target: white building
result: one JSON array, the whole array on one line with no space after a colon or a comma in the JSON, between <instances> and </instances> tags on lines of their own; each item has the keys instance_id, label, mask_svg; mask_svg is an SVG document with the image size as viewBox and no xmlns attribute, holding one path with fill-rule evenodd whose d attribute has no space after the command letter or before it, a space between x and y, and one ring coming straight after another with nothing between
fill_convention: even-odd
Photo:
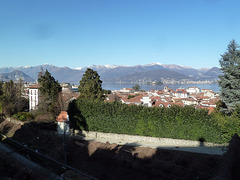
<instances>
[{"instance_id":1,"label":"white building","mask_svg":"<svg viewBox=\"0 0 240 180\"><path fill-rule=\"evenodd\" d=\"M152 99L150 97L146 96L145 97L141 97L143 98L139 100L143 102L143 106L150 107L152 107Z\"/></svg>"},{"instance_id":2,"label":"white building","mask_svg":"<svg viewBox=\"0 0 240 180\"><path fill-rule=\"evenodd\" d=\"M212 98L215 98L215 93L212 91L205 91L204 93L204 97L205 96Z\"/></svg>"},{"instance_id":3,"label":"white building","mask_svg":"<svg viewBox=\"0 0 240 180\"><path fill-rule=\"evenodd\" d=\"M174 96L178 98L189 98L189 93L185 91L176 91L178 92L174 92L173 95Z\"/></svg>"},{"instance_id":4,"label":"white building","mask_svg":"<svg viewBox=\"0 0 240 180\"><path fill-rule=\"evenodd\" d=\"M200 88L196 87L188 87L186 90L187 92L191 94L194 93L195 94L200 93Z\"/></svg>"},{"instance_id":5,"label":"white building","mask_svg":"<svg viewBox=\"0 0 240 180\"><path fill-rule=\"evenodd\" d=\"M198 105L198 101L193 99L187 98L188 99L184 99L181 101L185 104L183 105Z\"/></svg>"},{"instance_id":6,"label":"white building","mask_svg":"<svg viewBox=\"0 0 240 180\"><path fill-rule=\"evenodd\" d=\"M130 88L124 88L119 91L122 93L134 93L136 91L134 89Z\"/></svg>"},{"instance_id":7,"label":"white building","mask_svg":"<svg viewBox=\"0 0 240 180\"><path fill-rule=\"evenodd\" d=\"M40 85L36 84L38 85L35 85L29 86L29 111L37 109L37 108L39 101L39 94L40 90L39 92Z\"/></svg>"},{"instance_id":8,"label":"white building","mask_svg":"<svg viewBox=\"0 0 240 180\"><path fill-rule=\"evenodd\" d=\"M202 93L205 93L210 91L210 92L214 91L211 89L202 89Z\"/></svg>"}]
</instances>

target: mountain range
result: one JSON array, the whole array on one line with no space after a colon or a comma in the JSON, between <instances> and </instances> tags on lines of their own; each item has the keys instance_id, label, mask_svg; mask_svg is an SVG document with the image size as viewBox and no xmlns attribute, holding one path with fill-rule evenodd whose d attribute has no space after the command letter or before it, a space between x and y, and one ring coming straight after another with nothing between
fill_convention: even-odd
<instances>
[{"instance_id":1,"label":"mountain range","mask_svg":"<svg viewBox=\"0 0 240 180\"><path fill-rule=\"evenodd\" d=\"M153 64L130 66L122 66L100 65L93 65L89 67L80 68L74 69L67 67L59 67L52 65L45 64L37 66L15 67L8 67L0 68L0 80L7 81L11 79L15 81L20 79L31 82L37 80L38 74L41 70L41 69L45 70L46 69L51 73L54 78L60 82L78 83L81 79L83 75L87 68L90 68L98 72L101 78L104 83L144 83L158 81L216 81L218 77L222 73L220 69L216 67L210 68L195 69L190 67L181 66L173 64L164 65L159 63L151 63Z\"/></svg>"},{"instance_id":2,"label":"mountain range","mask_svg":"<svg viewBox=\"0 0 240 180\"><path fill-rule=\"evenodd\" d=\"M14 70L9 73L1 73L0 76L0 80L4 81L8 81L12 80L15 81L19 81L20 79L27 82L31 82L35 81L35 80L21 71L13 69Z\"/></svg>"}]
</instances>

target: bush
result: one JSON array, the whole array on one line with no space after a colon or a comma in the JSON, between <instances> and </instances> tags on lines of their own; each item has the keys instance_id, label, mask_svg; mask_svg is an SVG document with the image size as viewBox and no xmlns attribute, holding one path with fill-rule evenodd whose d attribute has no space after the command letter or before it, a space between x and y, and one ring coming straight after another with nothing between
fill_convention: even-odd
<instances>
[{"instance_id":1,"label":"bush","mask_svg":"<svg viewBox=\"0 0 240 180\"><path fill-rule=\"evenodd\" d=\"M25 112L18 112L18 113L13 115L13 117L19 120L25 122L23 121L33 120L34 118L34 117L31 113Z\"/></svg>"},{"instance_id":2,"label":"bush","mask_svg":"<svg viewBox=\"0 0 240 180\"><path fill-rule=\"evenodd\" d=\"M205 139L205 141L219 143L228 142L234 133L239 132L240 126L239 120L236 116L232 117L223 116L221 113L217 113L209 115L207 110L203 109L196 109L190 106L181 107L179 106L172 106L171 108L149 107L151 108L140 106L123 104L119 102L112 102L112 103L93 100L79 99L71 104L72 108L69 108L68 112L70 117L71 124L72 124L79 129L83 129L91 131L96 131L108 133L113 133L159 137L193 140Z\"/></svg>"}]
</instances>

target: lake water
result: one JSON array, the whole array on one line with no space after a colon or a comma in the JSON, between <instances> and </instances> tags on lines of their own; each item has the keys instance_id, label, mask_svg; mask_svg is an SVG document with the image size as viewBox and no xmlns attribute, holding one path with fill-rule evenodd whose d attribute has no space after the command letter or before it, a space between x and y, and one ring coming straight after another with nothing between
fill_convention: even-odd
<instances>
[{"instance_id":1,"label":"lake water","mask_svg":"<svg viewBox=\"0 0 240 180\"><path fill-rule=\"evenodd\" d=\"M163 86L168 86L168 87L173 89L174 90L181 88L196 87L200 88L201 89L211 89L215 92L220 92L220 86L219 88L218 83L214 83L212 84L170 84L156 85L152 85L140 84L140 89L143 90L148 91L153 89L154 90L161 90L165 87ZM119 90L125 88L131 88L135 85L133 84L111 84L103 83L102 86L103 89L112 90Z\"/></svg>"}]
</instances>

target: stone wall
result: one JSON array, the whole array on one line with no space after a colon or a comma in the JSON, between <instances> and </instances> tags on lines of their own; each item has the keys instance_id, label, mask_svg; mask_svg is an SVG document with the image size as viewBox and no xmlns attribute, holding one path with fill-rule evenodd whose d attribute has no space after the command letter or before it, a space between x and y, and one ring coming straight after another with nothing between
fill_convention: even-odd
<instances>
[{"instance_id":1,"label":"stone wall","mask_svg":"<svg viewBox=\"0 0 240 180\"><path fill-rule=\"evenodd\" d=\"M123 141L130 143L153 143L160 144L163 146L170 146L189 147L196 147L203 146L212 147L227 146L227 144L222 145L218 144L211 143L205 142L195 141L178 139L162 138L151 137L143 136L132 135L120 134L107 133L97 132L85 131L81 131L75 130L75 134L86 137L86 138L103 139L110 139L114 140Z\"/></svg>"},{"instance_id":2,"label":"stone wall","mask_svg":"<svg viewBox=\"0 0 240 180\"><path fill-rule=\"evenodd\" d=\"M11 122L15 124L23 125L25 123L19 120L17 120L11 117L7 117L9 118L6 118L6 120Z\"/></svg>"}]
</instances>

